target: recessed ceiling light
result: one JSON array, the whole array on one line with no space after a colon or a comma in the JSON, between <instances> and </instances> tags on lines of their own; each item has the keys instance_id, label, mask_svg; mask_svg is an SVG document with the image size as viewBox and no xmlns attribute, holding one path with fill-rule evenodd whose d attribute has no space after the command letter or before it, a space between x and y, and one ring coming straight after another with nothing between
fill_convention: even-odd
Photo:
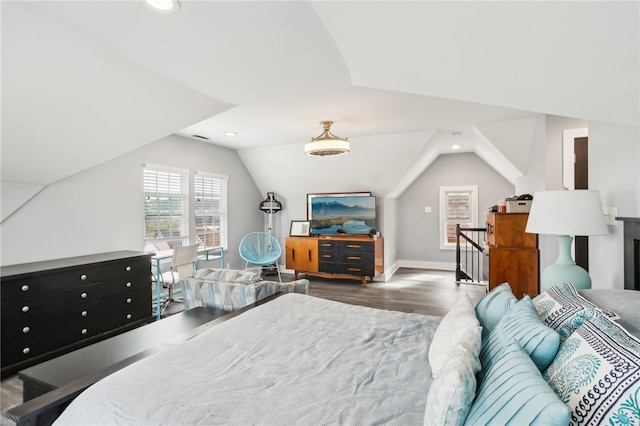
<instances>
[{"instance_id":1,"label":"recessed ceiling light","mask_svg":"<svg viewBox=\"0 0 640 426\"><path fill-rule=\"evenodd\" d=\"M178 0L145 0L148 6L151 7L155 11L165 13L173 13L177 12L180 8L180 4Z\"/></svg>"},{"instance_id":2,"label":"recessed ceiling light","mask_svg":"<svg viewBox=\"0 0 640 426\"><path fill-rule=\"evenodd\" d=\"M228 131L224 133L227 136L236 136L237 134L237 132L229 131Z\"/></svg>"},{"instance_id":3,"label":"recessed ceiling light","mask_svg":"<svg viewBox=\"0 0 640 426\"><path fill-rule=\"evenodd\" d=\"M451 149L453 150L457 150L461 148L461 145L459 144L453 144L452 146L451 144Z\"/></svg>"}]
</instances>

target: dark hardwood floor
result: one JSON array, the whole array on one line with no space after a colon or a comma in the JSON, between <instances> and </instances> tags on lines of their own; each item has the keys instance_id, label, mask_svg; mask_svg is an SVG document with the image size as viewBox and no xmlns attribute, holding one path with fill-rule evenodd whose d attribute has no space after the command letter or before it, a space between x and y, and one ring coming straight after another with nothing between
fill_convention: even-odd
<instances>
[{"instance_id":1,"label":"dark hardwood floor","mask_svg":"<svg viewBox=\"0 0 640 426\"><path fill-rule=\"evenodd\" d=\"M332 280L313 277L308 277L310 281L309 295L347 303L383 309L437 316L443 316L455 305L456 301L466 293L474 303L485 294L485 288L468 284L456 285L453 272L421 269L400 268L388 282L369 282L366 289L362 287L359 280ZM18 378L16 374L0 381L0 393L2 418L0 422L0 426L11 426L16 425L4 416L7 409L22 403L22 383ZM172 304L169 309L168 314L178 312L182 309L181 304ZM290 274L283 274L283 281L291 281L294 277ZM274 277L264 277L268 279L274 279Z\"/></svg>"}]
</instances>

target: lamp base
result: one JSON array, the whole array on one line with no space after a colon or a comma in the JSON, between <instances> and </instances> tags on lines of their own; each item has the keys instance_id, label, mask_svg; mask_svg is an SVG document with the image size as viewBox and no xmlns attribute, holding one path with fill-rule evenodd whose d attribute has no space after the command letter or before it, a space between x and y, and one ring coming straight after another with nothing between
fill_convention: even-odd
<instances>
[{"instance_id":1,"label":"lamp base","mask_svg":"<svg viewBox=\"0 0 640 426\"><path fill-rule=\"evenodd\" d=\"M557 236L559 247L559 255L555 264L547 267L543 272L541 277L540 286L542 291L547 290L553 286L567 282L571 282L576 289L591 289L591 279L587 271L576 264L571 255L571 246L573 241L573 237L564 235Z\"/></svg>"},{"instance_id":2,"label":"lamp base","mask_svg":"<svg viewBox=\"0 0 640 426\"><path fill-rule=\"evenodd\" d=\"M591 289L591 279L586 270L576 264L570 265L561 265L555 264L547 267L542 273L540 283L541 291L547 290L553 286L567 282L571 282L576 289Z\"/></svg>"}]
</instances>

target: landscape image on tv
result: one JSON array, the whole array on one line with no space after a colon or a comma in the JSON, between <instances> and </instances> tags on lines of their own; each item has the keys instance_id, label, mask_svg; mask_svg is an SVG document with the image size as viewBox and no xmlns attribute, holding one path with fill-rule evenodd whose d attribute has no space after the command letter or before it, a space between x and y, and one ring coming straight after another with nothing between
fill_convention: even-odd
<instances>
[{"instance_id":1,"label":"landscape image on tv","mask_svg":"<svg viewBox=\"0 0 640 426\"><path fill-rule=\"evenodd\" d=\"M352 196L345 194L346 195L328 196L316 196L310 195L308 202L308 218L311 223L311 234L333 234L356 235L368 235L375 232L376 222L376 217L375 196L370 196L356 195Z\"/></svg>"}]
</instances>

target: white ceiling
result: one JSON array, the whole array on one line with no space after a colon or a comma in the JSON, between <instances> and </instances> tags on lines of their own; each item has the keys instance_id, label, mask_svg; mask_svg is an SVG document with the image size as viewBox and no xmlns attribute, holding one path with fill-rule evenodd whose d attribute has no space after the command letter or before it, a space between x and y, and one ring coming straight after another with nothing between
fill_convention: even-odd
<instances>
[{"instance_id":1,"label":"white ceiling","mask_svg":"<svg viewBox=\"0 0 640 426\"><path fill-rule=\"evenodd\" d=\"M184 1L178 14L155 14L141 1L2 1L2 180L43 186L172 134L207 136L213 144L236 149L262 192L273 191L285 198L302 198L306 192L369 190L380 196L398 196L441 152L449 152L453 138L468 151L502 153L485 159L511 181L526 171L528 150L536 121L543 113L625 125L640 126L639 2L597 2L273 1ZM321 133L320 120L333 120L332 133L352 141L352 153L336 158L313 158L303 155L303 144ZM236 137L224 136L226 131L239 132ZM303 183L297 176L310 176Z\"/></svg>"}]
</instances>

